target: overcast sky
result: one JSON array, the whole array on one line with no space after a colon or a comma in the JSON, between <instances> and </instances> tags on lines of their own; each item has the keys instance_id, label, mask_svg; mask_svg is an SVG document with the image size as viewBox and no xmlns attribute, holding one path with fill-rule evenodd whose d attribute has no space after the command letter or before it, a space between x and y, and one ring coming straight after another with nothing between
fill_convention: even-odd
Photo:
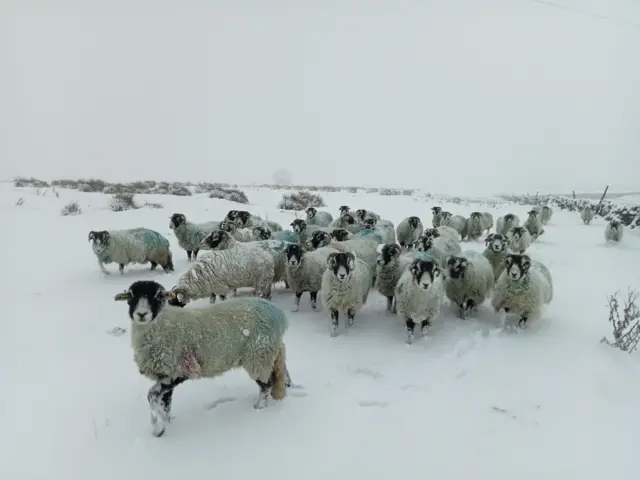
<instances>
[{"instance_id":1,"label":"overcast sky","mask_svg":"<svg viewBox=\"0 0 640 480\"><path fill-rule=\"evenodd\" d=\"M640 0L559 0L555 3L627 22L579 14L528 0L279 0L83 1L0 0L0 180L20 175L51 178L92 176L114 181L139 179L249 182L270 182L275 169L288 169L296 183L421 187L438 192L469 194L521 191L593 191L610 182L613 191L640 190Z\"/></svg>"}]
</instances>

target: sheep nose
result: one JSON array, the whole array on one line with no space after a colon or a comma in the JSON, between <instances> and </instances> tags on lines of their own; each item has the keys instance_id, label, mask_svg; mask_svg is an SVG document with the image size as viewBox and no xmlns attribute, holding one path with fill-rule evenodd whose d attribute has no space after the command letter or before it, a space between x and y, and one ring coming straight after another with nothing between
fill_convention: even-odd
<instances>
[{"instance_id":1,"label":"sheep nose","mask_svg":"<svg viewBox=\"0 0 640 480\"><path fill-rule=\"evenodd\" d=\"M422 283L421 286L424 289L428 289L429 285L428 283Z\"/></svg>"},{"instance_id":2,"label":"sheep nose","mask_svg":"<svg viewBox=\"0 0 640 480\"><path fill-rule=\"evenodd\" d=\"M345 278L346 276L347 275L343 273L339 273L341 274L338 274L338 276L341 280Z\"/></svg>"},{"instance_id":3,"label":"sheep nose","mask_svg":"<svg viewBox=\"0 0 640 480\"><path fill-rule=\"evenodd\" d=\"M140 320L144 320L147 315L148 312L144 312L142 313L137 313L138 316Z\"/></svg>"}]
</instances>

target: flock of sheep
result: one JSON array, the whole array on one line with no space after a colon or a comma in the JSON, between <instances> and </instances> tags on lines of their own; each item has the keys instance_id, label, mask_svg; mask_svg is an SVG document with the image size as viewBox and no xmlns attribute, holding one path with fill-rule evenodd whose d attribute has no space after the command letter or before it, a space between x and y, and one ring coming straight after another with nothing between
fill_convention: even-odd
<instances>
[{"instance_id":1,"label":"flock of sheep","mask_svg":"<svg viewBox=\"0 0 640 480\"><path fill-rule=\"evenodd\" d=\"M191 264L169 291L156 281L137 281L114 299L128 302L135 360L141 373L156 382L148 393L154 436L162 436L169 421L173 388L189 379L216 377L233 368L243 367L260 388L255 408L265 407L269 396L280 400L293 385L287 369L284 339L288 319L282 310L270 301L273 284L281 282L294 293L293 312L298 311L302 294L308 291L312 310L316 312L318 293L331 319L331 336L338 336L341 314L346 316L346 328L351 327L373 288L387 299L387 309L404 319L408 344L414 341L416 324L423 335L440 313L446 299L456 306L460 317L465 319L490 297L492 306L504 326L507 314L517 315L519 328L541 314L542 307L553 299L552 275L544 264L524 253L543 232L553 213L549 206L533 207L521 227L519 217L511 212L495 221L490 213L474 212L467 218L433 207L432 228L426 228L418 216L409 216L396 226L372 211L341 206L335 220L331 214L308 207L305 219L294 219L289 229L245 211L231 210L223 220L201 224L190 223L184 214L171 215L170 226ZM152 271L159 265L168 273L174 269L168 240L153 230L140 228L116 231L91 231L88 236L102 272L109 274L104 264L117 263L122 274L126 264L150 262ZM486 232L484 253L461 249L460 241L479 239ZM619 241L622 236L622 225L610 221L605 232L606 240ZM200 309L183 309L188 302L209 297L211 306ZM253 288L254 296L236 297L237 288ZM587 225L594 216L587 207L580 216ZM200 249L208 252L198 258Z\"/></svg>"}]
</instances>

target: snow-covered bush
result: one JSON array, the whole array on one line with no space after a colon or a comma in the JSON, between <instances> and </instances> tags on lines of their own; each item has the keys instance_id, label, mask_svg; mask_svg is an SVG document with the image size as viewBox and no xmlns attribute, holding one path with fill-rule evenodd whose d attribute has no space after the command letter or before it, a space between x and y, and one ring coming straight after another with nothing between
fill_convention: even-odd
<instances>
[{"instance_id":1,"label":"snow-covered bush","mask_svg":"<svg viewBox=\"0 0 640 480\"><path fill-rule=\"evenodd\" d=\"M192 192L186 186L180 185L176 185L174 184L169 187L168 193L172 195L179 196L191 196Z\"/></svg>"},{"instance_id":2,"label":"snow-covered bush","mask_svg":"<svg viewBox=\"0 0 640 480\"><path fill-rule=\"evenodd\" d=\"M23 177L16 177L14 180L14 187L26 187L45 188L51 186L47 182L33 177L29 178Z\"/></svg>"},{"instance_id":3,"label":"snow-covered bush","mask_svg":"<svg viewBox=\"0 0 640 480\"><path fill-rule=\"evenodd\" d=\"M613 330L613 341L603 337L602 342L618 348L623 351L630 353L634 351L640 341L640 308L637 303L640 293L629 288L622 310L618 298L618 291L608 297L609 316L608 319Z\"/></svg>"},{"instance_id":4,"label":"snow-covered bush","mask_svg":"<svg viewBox=\"0 0 640 480\"><path fill-rule=\"evenodd\" d=\"M118 193L113 196L110 202L109 207L112 211L117 212L140 208L139 206L135 201L134 194L130 193Z\"/></svg>"},{"instance_id":5,"label":"snow-covered bush","mask_svg":"<svg viewBox=\"0 0 640 480\"><path fill-rule=\"evenodd\" d=\"M323 198L319 195L311 193L307 191L300 191L290 194L284 194L281 201L278 203L277 208L284 210L305 210L309 207L321 207L326 206Z\"/></svg>"},{"instance_id":6,"label":"snow-covered bush","mask_svg":"<svg viewBox=\"0 0 640 480\"><path fill-rule=\"evenodd\" d=\"M249 203L248 197L246 195L243 191L237 189L229 188L217 187L209 193L209 198L216 198L231 201L236 203L247 204Z\"/></svg>"},{"instance_id":7,"label":"snow-covered bush","mask_svg":"<svg viewBox=\"0 0 640 480\"><path fill-rule=\"evenodd\" d=\"M77 201L73 200L65 205L62 209L61 211L61 215L64 216L74 215L78 215L82 213L82 211Z\"/></svg>"}]
</instances>

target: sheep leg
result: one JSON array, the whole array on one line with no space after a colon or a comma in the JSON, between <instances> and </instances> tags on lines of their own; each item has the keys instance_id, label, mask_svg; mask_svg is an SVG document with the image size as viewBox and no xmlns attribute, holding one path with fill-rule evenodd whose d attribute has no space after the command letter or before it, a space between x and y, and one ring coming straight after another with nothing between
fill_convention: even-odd
<instances>
[{"instance_id":1,"label":"sheep leg","mask_svg":"<svg viewBox=\"0 0 640 480\"><path fill-rule=\"evenodd\" d=\"M290 288L289 284L287 280L284 280L284 284L286 289L289 289Z\"/></svg>"},{"instance_id":2,"label":"sheep leg","mask_svg":"<svg viewBox=\"0 0 640 480\"><path fill-rule=\"evenodd\" d=\"M151 265L150 270L153 271L155 270L158 265L156 262L152 261L150 261Z\"/></svg>"},{"instance_id":3,"label":"sheep leg","mask_svg":"<svg viewBox=\"0 0 640 480\"><path fill-rule=\"evenodd\" d=\"M393 303L394 297L392 296L387 296L387 308L386 308L388 311L392 311L393 307Z\"/></svg>"},{"instance_id":4,"label":"sheep leg","mask_svg":"<svg viewBox=\"0 0 640 480\"><path fill-rule=\"evenodd\" d=\"M415 323L411 318L407 317L405 321L407 334L407 338L406 343L410 345L413 343L414 337Z\"/></svg>"},{"instance_id":5,"label":"sheep leg","mask_svg":"<svg viewBox=\"0 0 640 480\"><path fill-rule=\"evenodd\" d=\"M428 328L429 327L431 326L431 322L427 319L421 322L421 335L424 336L426 335Z\"/></svg>"},{"instance_id":6,"label":"sheep leg","mask_svg":"<svg viewBox=\"0 0 640 480\"><path fill-rule=\"evenodd\" d=\"M259 388L259 395L257 400L253 407L256 409L262 409L266 407L268 403L268 398L271 393L272 387L274 383L274 373L271 373L270 377L266 383L261 381L260 379L256 379L256 383L258 384Z\"/></svg>"},{"instance_id":7,"label":"sheep leg","mask_svg":"<svg viewBox=\"0 0 640 480\"><path fill-rule=\"evenodd\" d=\"M216 300L216 294L214 294L212 293L209 298L210 305L211 304L215 304Z\"/></svg>"},{"instance_id":8,"label":"sheep leg","mask_svg":"<svg viewBox=\"0 0 640 480\"><path fill-rule=\"evenodd\" d=\"M198 256L199 249L194 249L193 252L193 260L195 261L197 258L197 254Z\"/></svg>"},{"instance_id":9,"label":"sheep leg","mask_svg":"<svg viewBox=\"0 0 640 480\"><path fill-rule=\"evenodd\" d=\"M166 377L155 383L149 391L147 396L151 411L151 421L153 429L153 435L159 437L163 435L167 425L170 421L170 413L174 388L188 379L185 377L178 377L173 379Z\"/></svg>"},{"instance_id":10,"label":"sheep leg","mask_svg":"<svg viewBox=\"0 0 640 480\"><path fill-rule=\"evenodd\" d=\"M330 312L332 323L331 331L330 336L335 338L338 334L339 320L339 314L338 310L331 310Z\"/></svg>"},{"instance_id":11,"label":"sheep leg","mask_svg":"<svg viewBox=\"0 0 640 480\"><path fill-rule=\"evenodd\" d=\"M291 310L293 312L298 312L299 310L300 299L302 295L303 292L302 291L300 292L296 292L295 295L294 301L294 305Z\"/></svg>"},{"instance_id":12,"label":"sheep leg","mask_svg":"<svg viewBox=\"0 0 640 480\"><path fill-rule=\"evenodd\" d=\"M98 263L101 270L105 275L110 275L110 272L107 270L102 261L98 260Z\"/></svg>"},{"instance_id":13,"label":"sheep leg","mask_svg":"<svg viewBox=\"0 0 640 480\"><path fill-rule=\"evenodd\" d=\"M354 310L350 308L350 309L347 310L347 328L351 328L353 326L355 318L355 314Z\"/></svg>"},{"instance_id":14,"label":"sheep leg","mask_svg":"<svg viewBox=\"0 0 640 480\"><path fill-rule=\"evenodd\" d=\"M311 307L314 312L317 311L317 298L318 292L310 292L310 299Z\"/></svg>"},{"instance_id":15,"label":"sheep leg","mask_svg":"<svg viewBox=\"0 0 640 480\"><path fill-rule=\"evenodd\" d=\"M187 255L188 257L188 261L190 262L192 258L192 251L190 250L186 250Z\"/></svg>"},{"instance_id":16,"label":"sheep leg","mask_svg":"<svg viewBox=\"0 0 640 480\"><path fill-rule=\"evenodd\" d=\"M518 327L522 328L526 328L528 317L528 315L522 315L518 323Z\"/></svg>"},{"instance_id":17,"label":"sheep leg","mask_svg":"<svg viewBox=\"0 0 640 480\"><path fill-rule=\"evenodd\" d=\"M225 301L227 297L226 295L220 295L219 297L221 301Z\"/></svg>"},{"instance_id":18,"label":"sheep leg","mask_svg":"<svg viewBox=\"0 0 640 480\"><path fill-rule=\"evenodd\" d=\"M124 273L124 266L126 265L122 264L119 264L119 271L122 276Z\"/></svg>"}]
</instances>

